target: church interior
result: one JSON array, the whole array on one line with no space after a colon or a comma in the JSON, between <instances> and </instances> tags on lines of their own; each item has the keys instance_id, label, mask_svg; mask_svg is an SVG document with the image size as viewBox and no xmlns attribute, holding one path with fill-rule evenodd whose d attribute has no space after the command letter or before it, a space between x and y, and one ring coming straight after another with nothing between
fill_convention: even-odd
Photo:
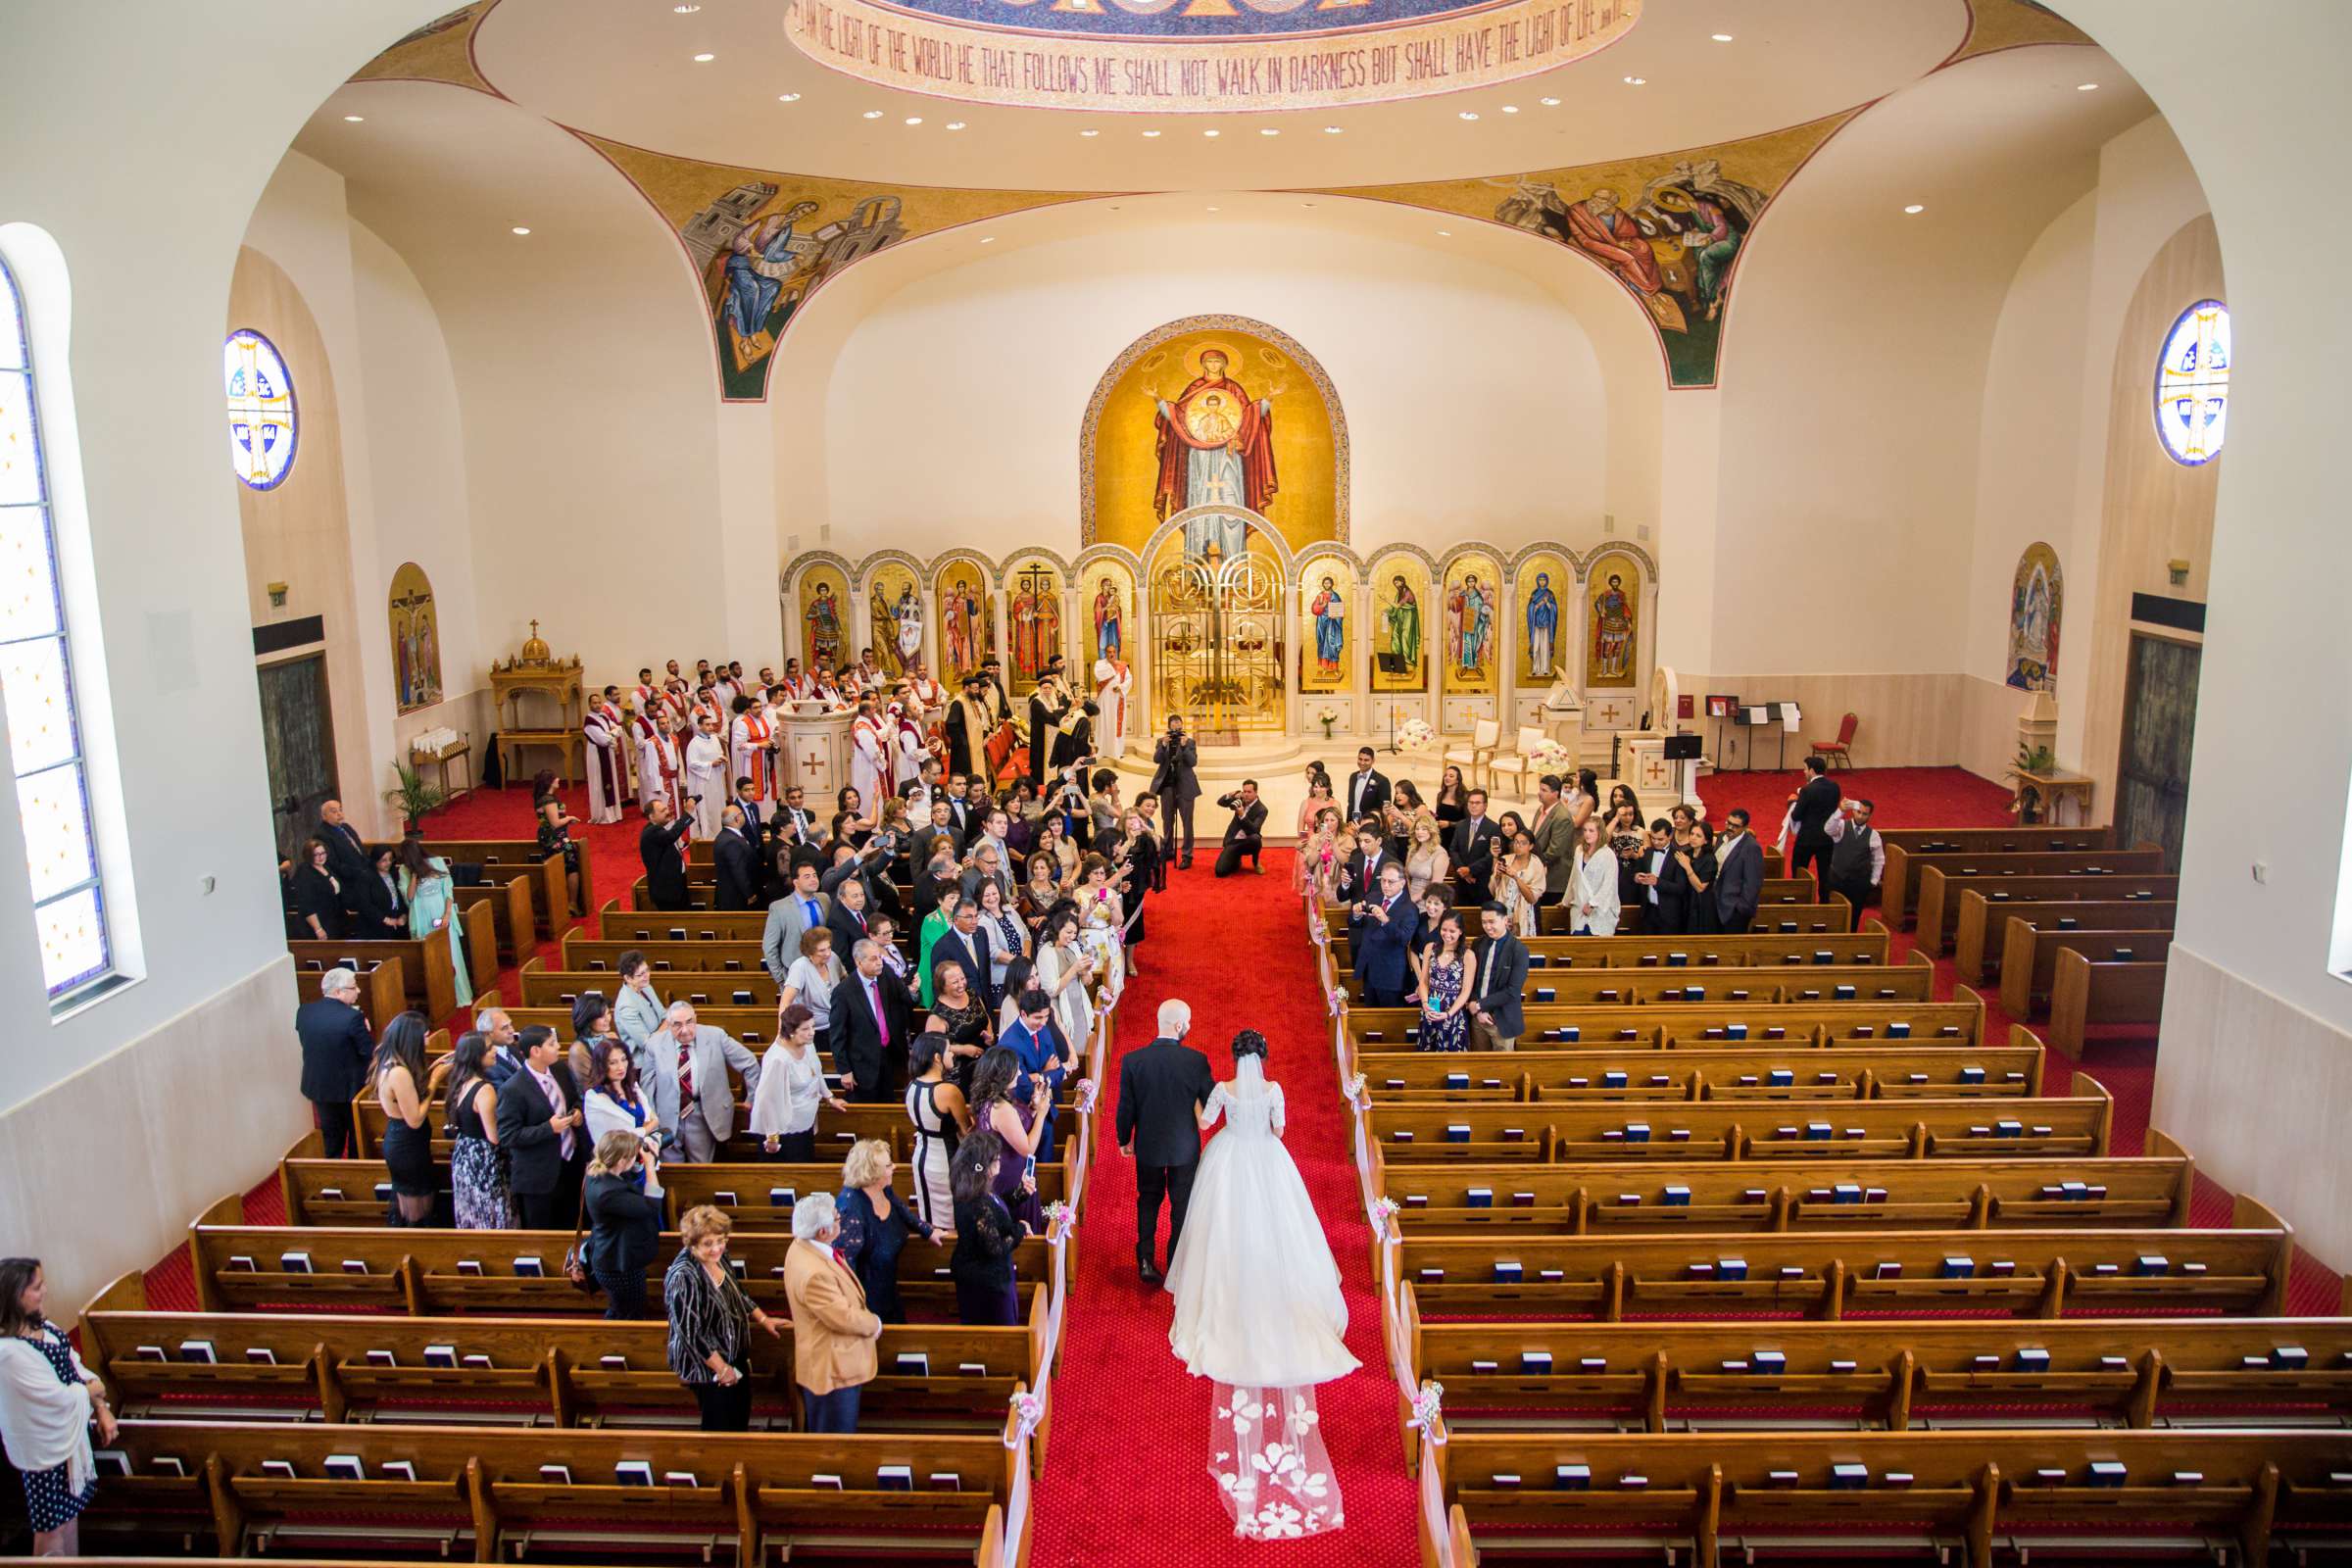
<instances>
[{"instance_id":1,"label":"church interior","mask_svg":"<svg viewBox=\"0 0 2352 1568\"><path fill-rule=\"evenodd\" d=\"M2352 220L2303 180L2351 130L2352 9L2321 0L0 0L0 680L27 885L0 905L17 1010L0 1067L0 1297L38 1258L45 1307L0 1298L0 1352L71 1332L32 1381L87 1401L37 1464L23 1387L0 1375L0 1549L121 1559L1094 1565L1145 1554L1316 1564L2352 1561L2352 733L2339 603L2352 569L2330 422L2352 305L2321 267ZM1255 1415L1173 1355L1122 1073L1176 1003L1220 1080L1253 1029L1338 1271L1354 1360L1306 1416ZM965 906L1011 932L973 973L988 1060L1004 1052L1062 925L1089 962L1051 1026L1070 1065L979 1111L1040 1121L1004 1316L975 1316L962 1220L905 1251L849 1430L817 1415L795 1212L837 1188L950 1202L919 1059L960 1026L931 959ZM491 1151L505 1219L471 1224L458 1095L480 1053L590 1052L637 958L733 1065L701 1085L624 1027L612 1055L684 1106L645 1193L660 1233L634 1314L564 1278L606 1152L555 1108L569 1207L521 1206L525 1147ZM710 1223L751 1309L748 1426L716 1424L660 1321ZM795 1007L817 1016L814 1144L779 1147L747 1064L794 1061ZM865 950L909 999L879 1101L851 1069ZM1487 976L1528 968L1456 1019L1434 979L1452 926ZM347 996L361 1035L350 1084L318 1090L311 1029ZM1432 945L1382 968L1399 916Z\"/></svg>"}]
</instances>

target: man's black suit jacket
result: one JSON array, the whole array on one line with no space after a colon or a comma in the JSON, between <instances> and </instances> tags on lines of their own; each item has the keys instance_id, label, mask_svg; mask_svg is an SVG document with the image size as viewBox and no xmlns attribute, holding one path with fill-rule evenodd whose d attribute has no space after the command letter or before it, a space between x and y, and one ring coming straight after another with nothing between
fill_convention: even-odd
<instances>
[{"instance_id":1,"label":"man's black suit jacket","mask_svg":"<svg viewBox=\"0 0 2352 1568\"><path fill-rule=\"evenodd\" d=\"M825 926L834 936L834 955L846 971L854 962L856 943L868 935L867 925L872 917L870 910L851 911L841 900L835 898L825 917Z\"/></svg>"},{"instance_id":2,"label":"man's black suit jacket","mask_svg":"<svg viewBox=\"0 0 2352 1568\"><path fill-rule=\"evenodd\" d=\"M723 829L713 842L715 876L714 906L719 909L740 910L765 906L758 902L762 880L759 852L745 830Z\"/></svg>"},{"instance_id":3,"label":"man's black suit jacket","mask_svg":"<svg viewBox=\"0 0 2352 1568\"><path fill-rule=\"evenodd\" d=\"M328 854L328 867L343 889L347 900L356 881L363 876L372 874L369 858L360 835L348 822L332 825L320 821L315 834L325 843Z\"/></svg>"},{"instance_id":4,"label":"man's black suit jacket","mask_svg":"<svg viewBox=\"0 0 2352 1568\"><path fill-rule=\"evenodd\" d=\"M1799 790L1790 809L1797 841L1805 843L1827 843L1826 824L1840 804L1841 792L1839 785L1825 773L1812 778Z\"/></svg>"},{"instance_id":5,"label":"man's black suit jacket","mask_svg":"<svg viewBox=\"0 0 2352 1568\"><path fill-rule=\"evenodd\" d=\"M304 1098L319 1103L347 1103L364 1088L374 1047L366 1019L358 1008L336 999L321 997L300 1004L295 1023L303 1060L300 1091Z\"/></svg>"},{"instance_id":6,"label":"man's black suit jacket","mask_svg":"<svg viewBox=\"0 0 2352 1568\"><path fill-rule=\"evenodd\" d=\"M1528 952L1518 935L1507 931L1499 938L1481 937L1472 947L1478 961L1478 995L1473 1001L1487 1011L1494 1033L1501 1038L1517 1039L1523 1030L1522 1000L1528 973Z\"/></svg>"},{"instance_id":7,"label":"man's black suit jacket","mask_svg":"<svg viewBox=\"0 0 2352 1568\"><path fill-rule=\"evenodd\" d=\"M1456 824L1447 847L1452 866L1457 872L1467 870L1478 888L1483 889L1491 882L1494 857L1499 836L1499 827L1493 817L1465 818Z\"/></svg>"},{"instance_id":8,"label":"man's black suit jacket","mask_svg":"<svg viewBox=\"0 0 2352 1568\"><path fill-rule=\"evenodd\" d=\"M1229 844L1238 842L1253 844L1261 842L1267 809L1262 797L1244 806L1237 791L1219 799L1219 805L1229 808L1234 814L1223 835L1223 841Z\"/></svg>"},{"instance_id":9,"label":"man's black suit jacket","mask_svg":"<svg viewBox=\"0 0 2352 1568\"><path fill-rule=\"evenodd\" d=\"M1360 848L1350 854L1343 868L1338 890L1342 899L1349 901L1377 901L1380 896L1379 870L1391 863L1403 864L1399 858L1392 854L1385 841L1375 862L1367 867L1366 858Z\"/></svg>"},{"instance_id":10,"label":"man's black suit jacket","mask_svg":"<svg viewBox=\"0 0 2352 1568\"><path fill-rule=\"evenodd\" d=\"M532 1195L558 1191L565 1162L561 1153L562 1138L547 1125L556 1113L528 1067L517 1069L498 1089L498 1124L500 1148L508 1152L512 1192ZM580 1109L579 1096L567 1063L560 1058L548 1070L564 1096L566 1113ZM584 1168L588 1153L587 1128L585 1122L572 1129L573 1152L570 1163Z\"/></svg>"},{"instance_id":11,"label":"man's black suit jacket","mask_svg":"<svg viewBox=\"0 0 2352 1568\"><path fill-rule=\"evenodd\" d=\"M989 928L985 925L976 926L970 936L970 948L966 947L961 933L952 924L934 940L930 964L935 996L939 972L952 965L964 969L971 996L984 999L991 965Z\"/></svg>"},{"instance_id":12,"label":"man's black suit jacket","mask_svg":"<svg viewBox=\"0 0 2352 1568\"><path fill-rule=\"evenodd\" d=\"M1367 990L1393 991L1400 994L1408 988L1411 977L1409 959L1420 926L1420 912L1401 889L1388 907L1386 922L1364 916L1350 921L1350 944L1355 975ZM1380 904L1377 893L1368 903Z\"/></svg>"},{"instance_id":13,"label":"man's black suit jacket","mask_svg":"<svg viewBox=\"0 0 2352 1568\"><path fill-rule=\"evenodd\" d=\"M835 1071L855 1077L854 1093L863 1095L881 1082L885 1059L892 1048L903 1048L907 1040L914 1002L895 972L885 966L874 979L881 1000L883 1016L877 1020L866 994L864 980L852 965L834 991L829 1007L827 1043Z\"/></svg>"},{"instance_id":14,"label":"man's black suit jacket","mask_svg":"<svg viewBox=\"0 0 2352 1568\"><path fill-rule=\"evenodd\" d=\"M1197 743L1190 735L1180 739L1163 735L1155 746L1153 755L1154 768L1151 783L1152 792L1162 800L1180 803L1196 800L1200 792L1196 770L1197 760Z\"/></svg>"},{"instance_id":15,"label":"man's black suit jacket","mask_svg":"<svg viewBox=\"0 0 2352 1568\"><path fill-rule=\"evenodd\" d=\"M1115 1119L1116 1140L1123 1148L1131 1147L1140 1165L1165 1167L1192 1164L1199 1159L1200 1141L1198 1113L1215 1087L1216 1078L1205 1054L1176 1040L1161 1037L1122 1057Z\"/></svg>"},{"instance_id":16,"label":"man's black suit jacket","mask_svg":"<svg viewBox=\"0 0 2352 1568\"><path fill-rule=\"evenodd\" d=\"M1375 768L1363 775L1365 781L1360 801L1356 797L1356 783L1358 775L1352 772L1340 782L1338 791L1344 814L1349 821L1360 820L1365 814L1379 814L1391 797L1391 782Z\"/></svg>"},{"instance_id":17,"label":"man's black suit jacket","mask_svg":"<svg viewBox=\"0 0 2352 1568\"><path fill-rule=\"evenodd\" d=\"M666 826L645 825L640 836L641 861L648 879L648 890L657 909L682 909L688 906L687 882L683 859L678 848L679 842L692 825L690 817L680 816Z\"/></svg>"}]
</instances>

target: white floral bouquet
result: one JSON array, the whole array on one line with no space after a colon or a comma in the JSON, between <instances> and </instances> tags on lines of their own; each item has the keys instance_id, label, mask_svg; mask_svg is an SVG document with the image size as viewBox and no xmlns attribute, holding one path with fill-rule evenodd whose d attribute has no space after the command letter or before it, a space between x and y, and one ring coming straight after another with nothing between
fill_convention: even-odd
<instances>
[{"instance_id":1,"label":"white floral bouquet","mask_svg":"<svg viewBox=\"0 0 2352 1568\"><path fill-rule=\"evenodd\" d=\"M1556 739L1547 738L1528 752L1527 760L1532 767L1544 773L1564 774L1571 772L1575 763L1575 758L1568 748Z\"/></svg>"},{"instance_id":2,"label":"white floral bouquet","mask_svg":"<svg viewBox=\"0 0 2352 1568\"><path fill-rule=\"evenodd\" d=\"M1396 725L1395 733L1396 743L1404 749L1417 751L1425 749L1436 740L1436 731L1425 719L1415 717L1402 720Z\"/></svg>"},{"instance_id":3,"label":"white floral bouquet","mask_svg":"<svg viewBox=\"0 0 2352 1568\"><path fill-rule=\"evenodd\" d=\"M1315 717L1326 726L1334 724L1342 715L1341 710L1333 705L1324 703L1316 711Z\"/></svg>"}]
</instances>

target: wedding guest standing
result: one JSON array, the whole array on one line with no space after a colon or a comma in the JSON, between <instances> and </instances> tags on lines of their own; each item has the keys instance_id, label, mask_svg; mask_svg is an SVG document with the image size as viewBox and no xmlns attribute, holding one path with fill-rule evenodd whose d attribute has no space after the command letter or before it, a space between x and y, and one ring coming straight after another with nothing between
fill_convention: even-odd
<instances>
[{"instance_id":1,"label":"wedding guest standing","mask_svg":"<svg viewBox=\"0 0 2352 1568\"><path fill-rule=\"evenodd\" d=\"M568 1229L574 1218L588 1151L580 1094L551 1028L535 1026L520 1031L514 1050L522 1066L504 1081L497 1102L499 1140L510 1155L509 1180L522 1227L535 1230Z\"/></svg>"},{"instance_id":2,"label":"wedding guest standing","mask_svg":"<svg viewBox=\"0 0 2352 1568\"><path fill-rule=\"evenodd\" d=\"M1472 1000L1476 959L1470 952L1463 920L1458 912L1448 911L1437 922L1435 943L1415 960L1423 1004L1417 1048L1424 1052L1460 1052L1466 1050L1469 1023L1468 1008Z\"/></svg>"},{"instance_id":3,"label":"wedding guest standing","mask_svg":"<svg viewBox=\"0 0 2352 1568\"><path fill-rule=\"evenodd\" d=\"M583 1186L583 1209L589 1233L584 1251L593 1277L607 1298L607 1320L636 1320L646 1316L646 1270L655 1257L664 1214L656 1151L633 1132L614 1128L598 1139Z\"/></svg>"},{"instance_id":4,"label":"wedding guest standing","mask_svg":"<svg viewBox=\"0 0 2352 1568\"><path fill-rule=\"evenodd\" d=\"M426 1102L427 1068L423 1049L428 1030L423 1015L410 1010L393 1019L383 1032L371 1070L371 1081L388 1122L382 1152L393 1191L397 1225L421 1225L429 1223L437 1192Z\"/></svg>"},{"instance_id":5,"label":"wedding guest standing","mask_svg":"<svg viewBox=\"0 0 2352 1568\"><path fill-rule=\"evenodd\" d=\"M296 913L308 940L334 941L347 938L342 886L329 867L329 847L320 839L312 839L304 846L303 858L294 875L293 886Z\"/></svg>"},{"instance_id":6,"label":"wedding guest standing","mask_svg":"<svg viewBox=\"0 0 2352 1568\"><path fill-rule=\"evenodd\" d=\"M955 1200L956 1245L949 1263L956 1294L959 1322L966 1326L1011 1326L1019 1321L1014 1252L1027 1228L999 1198L1001 1164L1017 1161L993 1132L980 1131L958 1147L951 1175Z\"/></svg>"},{"instance_id":7,"label":"wedding guest standing","mask_svg":"<svg viewBox=\"0 0 2352 1568\"><path fill-rule=\"evenodd\" d=\"M354 971L338 965L321 976L319 997L299 1006L294 1023L302 1054L301 1095L312 1102L322 1145L321 1158L343 1158L356 1152L351 1104L366 1083L374 1046L366 1019L358 1005L360 992Z\"/></svg>"},{"instance_id":8,"label":"wedding guest standing","mask_svg":"<svg viewBox=\"0 0 2352 1568\"><path fill-rule=\"evenodd\" d=\"M1621 862L1607 842L1600 820L1589 817L1581 830L1566 901L1569 907L1571 935L1614 935L1621 907L1619 881Z\"/></svg>"},{"instance_id":9,"label":"wedding guest standing","mask_svg":"<svg viewBox=\"0 0 2352 1568\"><path fill-rule=\"evenodd\" d=\"M952 1225L954 1208L950 1178L951 1160L959 1143L972 1129L971 1113L962 1091L948 1074L947 1029L928 1024L910 1046L910 1081L906 1097L907 1114L915 1129L912 1163L913 1185L917 1210L928 1224L944 1229Z\"/></svg>"},{"instance_id":10,"label":"wedding guest standing","mask_svg":"<svg viewBox=\"0 0 2352 1568\"><path fill-rule=\"evenodd\" d=\"M681 1250L665 1271L663 1286L664 1312L669 1324L667 1346L670 1368L697 1397L703 1431L742 1432L750 1428L750 1334L756 1328L779 1340L782 1332L773 1319L751 1302L725 1262L731 1224L723 1212L710 1205L697 1205L680 1218Z\"/></svg>"},{"instance_id":11,"label":"wedding guest standing","mask_svg":"<svg viewBox=\"0 0 2352 1568\"><path fill-rule=\"evenodd\" d=\"M815 1045L816 1023L810 1008L797 1002L782 1008L775 1040L763 1056L750 1114L750 1131L762 1139L762 1149L767 1157L783 1163L809 1163L815 1159L815 1126L819 1105L830 1105L836 1112L847 1113L847 1104L826 1090L823 1065Z\"/></svg>"},{"instance_id":12,"label":"wedding guest standing","mask_svg":"<svg viewBox=\"0 0 2352 1568\"><path fill-rule=\"evenodd\" d=\"M592 1149L599 1146L607 1133L623 1130L640 1139L662 1130L643 1083L633 1054L618 1037L607 1037L591 1049L589 1071L583 1078L575 1069L575 1082L582 1084L586 1132Z\"/></svg>"},{"instance_id":13,"label":"wedding guest standing","mask_svg":"<svg viewBox=\"0 0 2352 1568\"><path fill-rule=\"evenodd\" d=\"M24 1484L34 1556L78 1556L78 1516L96 1496L97 1483L89 1431L94 1423L102 1446L115 1443L118 1423L107 1403L103 1382L83 1365L70 1342L44 1316L46 1279L39 1260L26 1257L0 1258L0 1445Z\"/></svg>"},{"instance_id":14,"label":"wedding guest standing","mask_svg":"<svg viewBox=\"0 0 2352 1568\"><path fill-rule=\"evenodd\" d=\"M457 1041L446 1100L446 1125L453 1144L451 1178L457 1228L470 1230L517 1229L517 1218L511 1197L506 1161L498 1143L497 1091L488 1078L489 1039L478 1031L468 1031Z\"/></svg>"},{"instance_id":15,"label":"wedding guest standing","mask_svg":"<svg viewBox=\"0 0 2352 1568\"><path fill-rule=\"evenodd\" d=\"M455 884L445 859L426 855L420 838L413 834L403 840L398 853L400 888L409 905L409 935L416 940L445 940L450 944L456 1000L461 1006L471 1005L472 994L463 923L455 903Z\"/></svg>"},{"instance_id":16,"label":"wedding guest standing","mask_svg":"<svg viewBox=\"0 0 2352 1568\"><path fill-rule=\"evenodd\" d=\"M782 1270L794 1335L794 1377L802 1395L803 1430L813 1434L852 1434L857 1428L862 1386L874 1377L877 1361L875 1346L885 1322L869 1300L854 1265L841 1250L842 1226L834 1198L820 1191L802 1198L791 1214L794 1239Z\"/></svg>"},{"instance_id":17,"label":"wedding guest standing","mask_svg":"<svg viewBox=\"0 0 2352 1568\"><path fill-rule=\"evenodd\" d=\"M343 890L350 898L355 909L349 934L356 940L405 940L408 936L408 908L397 882L394 847L387 844L370 849L368 871Z\"/></svg>"},{"instance_id":18,"label":"wedding guest standing","mask_svg":"<svg viewBox=\"0 0 2352 1568\"><path fill-rule=\"evenodd\" d=\"M944 1245L947 1238L896 1192L893 1185L895 1166L888 1142L874 1139L856 1142L844 1163L844 1186L838 1200L840 1232L832 1247L860 1284L867 1307L885 1323L904 1323L906 1319L900 1296L898 1275L900 1255L910 1237L918 1236L936 1246Z\"/></svg>"}]
</instances>

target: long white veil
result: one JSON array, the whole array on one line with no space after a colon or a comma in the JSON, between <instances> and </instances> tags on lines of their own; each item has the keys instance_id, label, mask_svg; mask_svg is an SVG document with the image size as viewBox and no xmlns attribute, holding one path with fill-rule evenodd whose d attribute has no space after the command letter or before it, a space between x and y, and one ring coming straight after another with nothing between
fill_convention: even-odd
<instances>
[{"instance_id":1,"label":"long white veil","mask_svg":"<svg viewBox=\"0 0 2352 1568\"><path fill-rule=\"evenodd\" d=\"M1336 1530L1345 1524L1341 1494L1321 1437L1313 1383L1288 1387L1232 1385L1219 1381L1214 1386L1209 1468L1238 1537L1252 1539L1293 1539ZM1238 1102L1266 1097L1262 1057L1252 1053L1236 1059L1233 1097Z\"/></svg>"}]
</instances>

